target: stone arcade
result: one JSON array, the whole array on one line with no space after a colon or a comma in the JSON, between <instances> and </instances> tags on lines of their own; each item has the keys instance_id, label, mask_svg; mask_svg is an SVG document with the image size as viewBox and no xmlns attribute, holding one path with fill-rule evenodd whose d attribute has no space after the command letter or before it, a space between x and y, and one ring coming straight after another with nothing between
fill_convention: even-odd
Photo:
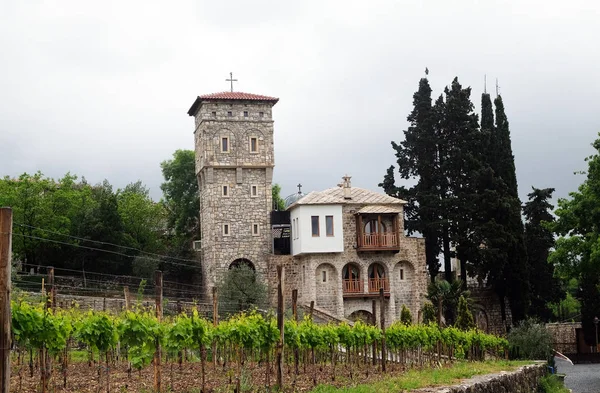
<instances>
[{"instance_id":1,"label":"stone arcade","mask_svg":"<svg viewBox=\"0 0 600 393\"><path fill-rule=\"evenodd\" d=\"M402 305L406 305L416 320L425 297L427 280L424 243L423 239L405 237L403 223L403 201L378 193L351 186L349 175L336 187L320 192L313 192L292 202L285 212L272 212L272 182L274 163L274 132L272 110L279 98L238 92L222 92L197 97L187 114L195 118L195 139L196 171L200 192L200 215L202 239L197 244L202 266L203 285L208 298L210 288L216 285L221 275L232 266L243 263L255 269L259 279L266 280L272 299L276 288L276 265L285 265L286 298L289 303L291 289L298 289L300 306L304 306L315 300L315 311L336 320L366 318L371 316L372 300L378 297L380 288L384 289L386 322L390 323L399 318Z\"/></svg>"}]
</instances>

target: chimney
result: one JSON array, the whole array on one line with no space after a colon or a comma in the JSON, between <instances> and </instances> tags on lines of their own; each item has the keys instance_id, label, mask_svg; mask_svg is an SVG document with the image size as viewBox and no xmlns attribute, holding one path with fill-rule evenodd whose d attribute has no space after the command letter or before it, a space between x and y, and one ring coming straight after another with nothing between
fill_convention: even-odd
<instances>
[{"instance_id":1,"label":"chimney","mask_svg":"<svg viewBox=\"0 0 600 393\"><path fill-rule=\"evenodd\" d=\"M351 176L346 175L342 178L343 180L342 186L343 190L343 195L344 199L352 199L351 194L351 181L350 183Z\"/></svg>"}]
</instances>

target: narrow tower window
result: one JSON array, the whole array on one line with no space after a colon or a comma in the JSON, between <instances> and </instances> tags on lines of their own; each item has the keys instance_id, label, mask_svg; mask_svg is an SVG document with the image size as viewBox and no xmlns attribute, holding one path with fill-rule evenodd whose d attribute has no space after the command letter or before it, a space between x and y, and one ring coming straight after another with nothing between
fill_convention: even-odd
<instances>
[{"instance_id":1,"label":"narrow tower window","mask_svg":"<svg viewBox=\"0 0 600 393\"><path fill-rule=\"evenodd\" d=\"M224 197L228 197L229 195L229 186L227 185L223 185L222 188L222 196Z\"/></svg>"},{"instance_id":2,"label":"narrow tower window","mask_svg":"<svg viewBox=\"0 0 600 393\"><path fill-rule=\"evenodd\" d=\"M217 113L215 112L217 111L212 111L212 117L215 118L216 118Z\"/></svg>"},{"instance_id":3,"label":"narrow tower window","mask_svg":"<svg viewBox=\"0 0 600 393\"><path fill-rule=\"evenodd\" d=\"M259 224L254 223L256 224L252 224L252 235L254 236L258 236L260 234L259 225Z\"/></svg>"},{"instance_id":4,"label":"narrow tower window","mask_svg":"<svg viewBox=\"0 0 600 393\"><path fill-rule=\"evenodd\" d=\"M404 269L401 268L400 271L400 280L404 280Z\"/></svg>"},{"instance_id":5,"label":"narrow tower window","mask_svg":"<svg viewBox=\"0 0 600 393\"><path fill-rule=\"evenodd\" d=\"M328 271L324 270L322 272L322 282L327 282L327 272Z\"/></svg>"},{"instance_id":6,"label":"narrow tower window","mask_svg":"<svg viewBox=\"0 0 600 393\"><path fill-rule=\"evenodd\" d=\"M229 224L223 224L222 228L223 236L230 236L230 229Z\"/></svg>"},{"instance_id":7,"label":"narrow tower window","mask_svg":"<svg viewBox=\"0 0 600 393\"><path fill-rule=\"evenodd\" d=\"M232 117L233 113L232 115L232 111L228 111L227 113L228 117Z\"/></svg>"},{"instance_id":8,"label":"narrow tower window","mask_svg":"<svg viewBox=\"0 0 600 393\"><path fill-rule=\"evenodd\" d=\"M229 137L222 137L221 140L221 151L224 152L229 152Z\"/></svg>"},{"instance_id":9,"label":"narrow tower window","mask_svg":"<svg viewBox=\"0 0 600 393\"><path fill-rule=\"evenodd\" d=\"M258 195L258 186L256 185L251 185L251 197L257 197Z\"/></svg>"},{"instance_id":10,"label":"narrow tower window","mask_svg":"<svg viewBox=\"0 0 600 393\"><path fill-rule=\"evenodd\" d=\"M244 111L244 113L243 111L244 117L248 117L248 111Z\"/></svg>"},{"instance_id":11,"label":"narrow tower window","mask_svg":"<svg viewBox=\"0 0 600 393\"><path fill-rule=\"evenodd\" d=\"M259 112L259 117L262 118L264 117L264 112Z\"/></svg>"},{"instance_id":12,"label":"narrow tower window","mask_svg":"<svg viewBox=\"0 0 600 393\"><path fill-rule=\"evenodd\" d=\"M250 137L250 151L251 153L255 153L258 152L258 138L256 137Z\"/></svg>"}]
</instances>

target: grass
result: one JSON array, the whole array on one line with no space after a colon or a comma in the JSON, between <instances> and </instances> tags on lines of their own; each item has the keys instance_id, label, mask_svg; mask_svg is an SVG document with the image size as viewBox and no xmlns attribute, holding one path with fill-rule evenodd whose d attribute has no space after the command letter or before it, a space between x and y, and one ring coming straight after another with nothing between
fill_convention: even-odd
<instances>
[{"instance_id":1,"label":"grass","mask_svg":"<svg viewBox=\"0 0 600 393\"><path fill-rule=\"evenodd\" d=\"M563 381L555 375L546 375L540 379L540 391L546 393L568 393L571 391L565 387Z\"/></svg>"},{"instance_id":2,"label":"grass","mask_svg":"<svg viewBox=\"0 0 600 393\"><path fill-rule=\"evenodd\" d=\"M462 380L472 378L473 376L494 373L501 371L511 371L521 366L532 364L532 361L490 361L486 362L458 362L446 368L417 370L411 370L401 376L393 377L389 377L372 383L338 388L327 385L319 385L310 393L388 393L392 391L399 391L417 389L432 386L452 385L458 383ZM562 393L562 391L549 391L549 393Z\"/></svg>"}]
</instances>

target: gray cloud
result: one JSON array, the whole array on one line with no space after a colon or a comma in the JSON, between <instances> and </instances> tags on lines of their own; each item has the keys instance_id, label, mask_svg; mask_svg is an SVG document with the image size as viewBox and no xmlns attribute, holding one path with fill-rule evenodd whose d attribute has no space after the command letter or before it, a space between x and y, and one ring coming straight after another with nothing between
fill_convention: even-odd
<instances>
[{"instance_id":1,"label":"gray cloud","mask_svg":"<svg viewBox=\"0 0 600 393\"><path fill-rule=\"evenodd\" d=\"M344 172L353 175L353 184L376 190L388 166L395 162L390 140L400 141L418 81L427 65L434 94L438 95L454 76L473 88L473 100L477 105L483 88L483 75L487 73L489 91L498 76L510 123L522 198L532 186L557 188L557 196L565 196L583 180L572 173L586 168L583 158L593 151L589 145L600 130L600 121L596 115L596 96L600 88L600 47L594 42L600 35L600 5L590 1L572 1L567 5L556 1L369 1L278 2L269 0L217 2L191 1L170 2L127 2L5 2L0 5L0 54L0 174L13 176L38 170L56 178L71 170L95 183L107 177L117 188L139 179L150 187L155 198L160 198L160 164L178 148L193 149L193 121L185 113L197 95L228 89L225 79L231 70L239 80L236 90L281 97L274 110L276 137L276 181L282 185L284 196L294 192L299 181L307 191L335 186Z\"/></svg>"}]
</instances>

